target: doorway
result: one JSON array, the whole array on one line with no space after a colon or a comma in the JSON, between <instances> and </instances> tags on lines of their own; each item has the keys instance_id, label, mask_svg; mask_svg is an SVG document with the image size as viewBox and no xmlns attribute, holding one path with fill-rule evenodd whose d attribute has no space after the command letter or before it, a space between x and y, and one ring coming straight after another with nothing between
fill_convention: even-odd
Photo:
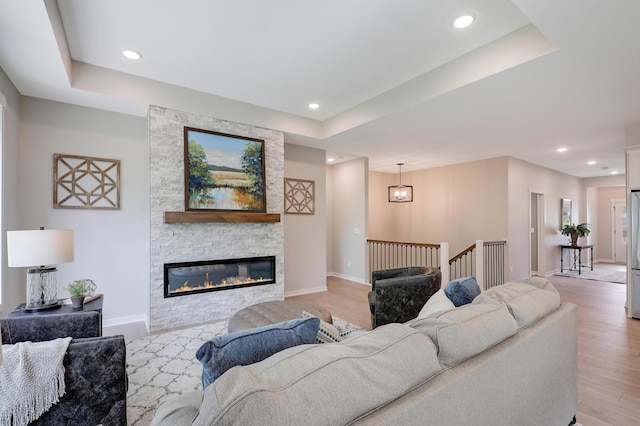
<instances>
[{"instance_id":1,"label":"doorway","mask_svg":"<svg viewBox=\"0 0 640 426\"><path fill-rule=\"evenodd\" d=\"M530 218L529 222L530 270L530 276L545 276L545 272L546 268L545 264L544 247L544 194L539 192L530 191Z\"/></svg>"},{"instance_id":2,"label":"doorway","mask_svg":"<svg viewBox=\"0 0 640 426\"><path fill-rule=\"evenodd\" d=\"M628 226L626 204L626 200L611 200L612 236L612 250L611 257L615 263L626 263L627 248Z\"/></svg>"}]
</instances>

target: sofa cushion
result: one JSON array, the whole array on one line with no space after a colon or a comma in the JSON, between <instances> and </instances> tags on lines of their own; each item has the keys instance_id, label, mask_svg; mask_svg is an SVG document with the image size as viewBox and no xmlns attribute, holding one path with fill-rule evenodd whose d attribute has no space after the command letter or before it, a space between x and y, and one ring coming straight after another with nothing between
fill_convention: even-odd
<instances>
[{"instance_id":1,"label":"sofa cushion","mask_svg":"<svg viewBox=\"0 0 640 426\"><path fill-rule=\"evenodd\" d=\"M418 319L411 323L411 327L423 332L430 337L438 349L438 360L443 366L452 367L508 338L516 333L518 328L516 322L505 305L485 304L468 304L461 307L430 316L426 318Z\"/></svg>"},{"instance_id":2,"label":"sofa cushion","mask_svg":"<svg viewBox=\"0 0 640 426\"><path fill-rule=\"evenodd\" d=\"M320 319L319 329L316 336L315 343L335 343L341 341L342 337L339 330L332 324L330 324ZM303 311L300 318L318 318L313 315L305 311Z\"/></svg>"},{"instance_id":3,"label":"sofa cushion","mask_svg":"<svg viewBox=\"0 0 640 426\"><path fill-rule=\"evenodd\" d=\"M437 312L449 310L455 308L455 306L451 300L447 296L443 288L442 288L429 298L419 313L417 318L425 318Z\"/></svg>"},{"instance_id":4,"label":"sofa cushion","mask_svg":"<svg viewBox=\"0 0 640 426\"><path fill-rule=\"evenodd\" d=\"M162 426L191 425L198 414L200 406L202 402L203 395L203 391L191 391L168 399L161 403L156 410L150 426Z\"/></svg>"},{"instance_id":5,"label":"sofa cushion","mask_svg":"<svg viewBox=\"0 0 640 426\"><path fill-rule=\"evenodd\" d=\"M315 343L321 344L324 343L336 343L348 338L367 332L365 330L358 328L354 328L343 330L341 330L334 325L326 322L320 319L320 324ZM301 315L302 318L310 318L315 316L305 311L303 311Z\"/></svg>"},{"instance_id":6,"label":"sofa cushion","mask_svg":"<svg viewBox=\"0 0 640 426\"><path fill-rule=\"evenodd\" d=\"M320 320L315 317L313 318L291 320L270 325L236 332L216 337L204 343L196 352L196 358L202 363L203 371L202 379L204 389L230 368L239 365L246 365L258 362L284 349L299 345L314 343L318 331Z\"/></svg>"},{"instance_id":7,"label":"sofa cushion","mask_svg":"<svg viewBox=\"0 0 640 426\"><path fill-rule=\"evenodd\" d=\"M537 321L560 306L560 296L558 292L550 281L546 279L538 277L532 277L507 283L487 290L479 296L472 302L475 304L483 304L497 302L506 304L518 324L519 329L525 327Z\"/></svg>"},{"instance_id":8,"label":"sofa cushion","mask_svg":"<svg viewBox=\"0 0 640 426\"><path fill-rule=\"evenodd\" d=\"M466 277L450 281L445 287L445 293L452 302L457 307L470 303L475 297L481 293L481 290L477 282L475 277Z\"/></svg>"},{"instance_id":9,"label":"sofa cushion","mask_svg":"<svg viewBox=\"0 0 640 426\"><path fill-rule=\"evenodd\" d=\"M347 329L340 332L341 339L343 340L357 336L363 334L367 333L369 332L365 330L360 328L350 328L352 329Z\"/></svg>"},{"instance_id":10,"label":"sofa cushion","mask_svg":"<svg viewBox=\"0 0 640 426\"><path fill-rule=\"evenodd\" d=\"M230 424L247 425L268 423L281 425L302 424L347 424L381 406L398 398L441 371L433 343L421 333L406 326L395 323L379 327L372 331L332 345L318 345L298 346L280 352L258 363L243 367L233 368L206 389L199 415L193 425Z\"/></svg>"}]
</instances>

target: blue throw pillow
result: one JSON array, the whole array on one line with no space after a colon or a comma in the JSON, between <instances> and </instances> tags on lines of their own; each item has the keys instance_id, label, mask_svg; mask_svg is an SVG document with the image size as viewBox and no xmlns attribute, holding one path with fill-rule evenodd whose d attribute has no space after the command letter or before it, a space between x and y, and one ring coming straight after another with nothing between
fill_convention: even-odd
<instances>
[{"instance_id":1,"label":"blue throw pillow","mask_svg":"<svg viewBox=\"0 0 640 426\"><path fill-rule=\"evenodd\" d=\"M308 318L291 320L271 325L244 330L216 337L204 343L196 352L196 358L202 363L203 369L202 380L204 389L230 368L239 365L247 365L258 362L280 351L297 345L314 343L317 335L320 323L320 318Z\"/></svg>"},{"instance_id":2,"label":"blue throw pillow","mask_svg":"<svg viewBox=\"0 0 640 426\"><path fill-rule=\"evenodd\" d=\"M481 291L475 277L465 277L449 282L444 289L446 295L456 307L471 303L475 297L479 295Z\"/></svg>"}]
</instances>

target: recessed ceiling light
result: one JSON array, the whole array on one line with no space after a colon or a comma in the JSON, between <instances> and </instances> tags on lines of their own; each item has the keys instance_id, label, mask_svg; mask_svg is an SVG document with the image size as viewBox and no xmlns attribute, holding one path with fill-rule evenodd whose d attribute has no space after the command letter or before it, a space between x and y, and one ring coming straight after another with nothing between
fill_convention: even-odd
<instances>
[{"instance_id":1,"label":"recessed ceiling light","mask_svg":"<svg viewBox=\"0 0 640 426\"><path fill-rule=\"evenodd\" d=\"M126 58L133 60L137 60L141 59L142 55L142 54L136 51L126 49L128 50L123 50L122 53Z\"/></svg>"},{"instance_id":2,"label":"recessed ceiling light","mask_svg":"<svg viewBox=\"0 0 640 426\"><path fill-rule=\"evenodd\" d=\"M611 175L616 175L620 172L616 171L613 171L612 170Z\"/></svg>"},{"instance_id":3,"label":"recessed ceiling light","mask_svg":"<svg viewBox=\"0 0 640 426\"><path fill-rule=\"evenodd\" d=\"M596 161L590 161L586 164L591 165L597 164L596 163Z\"/></svg>"},{"instance_id":4,"label":"recessed ceiling light","mask_svg":"<svg viewBox=\"0 0 640 426\"><path fill-rule=\"evenodd\" d=\"M314 110L319 108L321 106L317 103L311 103L307 106L311 109Z\"/></svg>"},{"instance_id":5,"label":"recessed ceiling light","mask_svg":"<svg viewBox=\"0 0 640 426\"><path fill-rule=\"evenodd\" d=\"M567 150L567 148L563 147L562 148L558 148L557 151L558 152L560 153L568 151Z\"/></svg>"},{"instance_id":6,"label":"recessed ceiling light","mask_svg":"<svg viewBox=\"0 0 640 426\"><path fill-rule=\"evenodd\" d=\"M475 16L467 14L469 15L464 15L459 17L453 22L453 26L456 28L460 29L468 27L474 21L474 17Z\"/></svg>"},{"instance_id":7,"label":"recessed ceiling light","mask_svg":"<svg viewBox=\"0 0 640 426\"><path fill-rule=\"evenodd\" d=\"M328 158L327 160L328 162L332 162L335 161L334 158Z\"/></svg>"}]
</instances>

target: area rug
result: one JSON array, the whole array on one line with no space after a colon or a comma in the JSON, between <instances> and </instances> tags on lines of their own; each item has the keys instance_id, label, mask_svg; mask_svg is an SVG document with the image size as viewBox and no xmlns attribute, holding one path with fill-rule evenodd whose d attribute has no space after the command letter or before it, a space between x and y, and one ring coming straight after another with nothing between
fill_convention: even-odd
<instances>
[{"instance_id":1,"label":"area rug","mask_svg":"<svg viewBox=\"0 0 640 426\"><path fill-rule=\"evenodd\" d=\"M583 267L580 274L576 271L567 271L553 275L558 276L576 278L589 280L602 281L616 283L626 284L627 280L626 271L620 271L608 269L598 269L596 265L593 271L588 268Z\"/></svg>"},{"instance_id":2,"label":"area rug","mask_svg":"<svg viewBox=\"0 0 640 426\"><path fill-rule=\"evenodd\" d=\"M126 341L128 385L127 400L127 412L128 426L149 426L158 405L169 398L194 390L202 389L201 375L202 367L195 357L196 350L206 341L212 337L227 333L227 322L223 321L184 329L174 330ZM334 317L334 325L341 330L361 328L344 320Z\"/></svg>"}]
</instances>

